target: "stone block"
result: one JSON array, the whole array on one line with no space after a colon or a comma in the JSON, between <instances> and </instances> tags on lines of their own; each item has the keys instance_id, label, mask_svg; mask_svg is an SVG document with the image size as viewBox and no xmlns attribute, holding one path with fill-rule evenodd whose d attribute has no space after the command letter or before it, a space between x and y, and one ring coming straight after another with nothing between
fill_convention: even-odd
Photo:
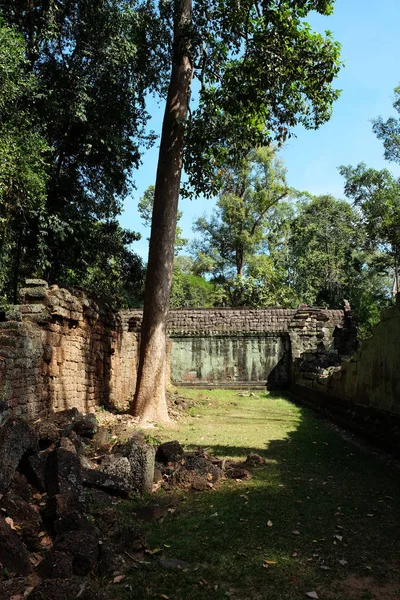
<instances>
[{"instance_id":1,"label":"stone block","mask_svg":"<svg viewBox=\"0 0 400 600\"><path fill-rule=\"evenodd\" d=\"M13 572L20 576L26 576L31 573L32 569L27 550L25 546L15 531L5 522L4 518L0 514L0 562L2 569L6 568L11 572Z\"/></svg>"},{"instance_id":2,"label":"stone block","mask_svg":"<svg viewBox=\"0 0 400 600\"><path fill-rule=\"evenodd\" d=\"M19 464L23 456L29 451L34 452L37 448L37 439L33 431L25 421L19 418L7 419L0 429L0 494L6 491L13 478Z\"/></svg>"}]
</instances>

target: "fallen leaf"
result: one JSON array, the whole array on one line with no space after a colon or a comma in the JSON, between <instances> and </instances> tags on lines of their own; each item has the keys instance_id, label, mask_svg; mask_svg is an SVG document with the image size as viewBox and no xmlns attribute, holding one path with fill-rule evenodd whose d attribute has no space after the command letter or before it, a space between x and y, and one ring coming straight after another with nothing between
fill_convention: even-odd
<instances>
[{"instance_id":1,"label":"fallen leaf","mask_svg":"<svg viewBox=\"0 0 400 600\"><path fill-rule=\"evenodd\" d=\"M315 591L311 591L313 592L307 592L306 595L307 597L312 598L316 600L319 600L319 597Z\"/></svg>"},{"instance_id":2,"label":"fallen leaf","mask_svg":"<svg viewBox=\"0 0 400 600\"><path fill-rule=\"evenodd\" d=\"M51 547L53 544L53 542L50 536L46 535L44 536L43 536L40 543L42 547L47 548L47 547Z\"/></svg>"},{"instance_id":3,"label":"fallen leaf","mask_svg":"<svg viewBox=\"0 0 400 600\"><path fill-rule=\"evenodd\" d=\"M270 520L267 521L267 526L270 527L274 526L273 525L272 521Z\"/></svg>"},{"instance_id":4,"label":"fallen leaf","mask_svg":"<svg viewBox=\"0 0 400 600\"><path fill-rule=\"evenodd\" d=\"M293 557L297 557L298 555L298 553L297 552L293 552L291 556Z\"/></svg>"},{"instance_id":5,"label":"fallen leaf","mask_svg":"<svg viewBox=\"0 0 400 600\"><path fill-rule=\"evenodd\" d=\"M15 595L14 595L10 597L10 600L23 600L23 595L19 594Z\"/></svg>"},{"instance_id":6,"label":"fallen leaf","mask_svg":"<svg viewBox=\"0 0 400 600\"><path fill-rule=\"evenodd\" d=\"M152 550L151 549L147 549L146 548L145 553L150 555L154 555L163 551L162 550L161 548L156 548Z\"/></svg>"},{"instance_id":7,"label":"fallen leaf","mask_svg":"<svg viewBox=\"0 0 400 600\"><path fill-rule=\"evenodd\" d=\"M341 541L343 540L343 536L338 535L334 535L334 538L340 541Z\"/></svg>"},{"instance_id":8,"label":"fallen leaf","mask_svg":"<svg viewBox=\"0 0 400 600\"><path fill-rule=\"evenodd\" d=\"M5 521L11 528L11 529L15 530L17 528L15 528L13 519L9 517L7 517L6 516Z\"/></svg>"},{"instance_id":9,"label":"fallen leaf","mask_svg":"<svg viewBox=\"0 0 400 600\"><path fill-rule=\"evenodd\" d=\"M344 559L337 561L343 566L347 565L348 563L348 561Z\"/></svg>"},{"instance_id":10,"label":"fallen leaf","mask_svg":"<svg viewBox=\"0 0 400 600\"><path fill-rule=\"evenodd\" d=\"M114 577L113 582L115 584L119 583L123 580L125 579L125 575L119 575Z\"/></svg>"},{"instance_id":11,"label":"fallen leaf","mask_svg":"<svg viewBox=\"0 0 400 600\"><path fill-rule=\"evenodd\" d=\"M278 564L277 561L265 560L264 559L264 563L271 566L271 565L275 565Z\"/></svg>"},{"instance_id":12,"label":"fallen leaf","mask_svg":"<svg viewBox=\"0 0 400 600\"><path fill-rule=\"evenodd\" d=\"M300 535L300 532L297 530L293 530L292 533L294 535Z\"/></svg>"}]
</instances>

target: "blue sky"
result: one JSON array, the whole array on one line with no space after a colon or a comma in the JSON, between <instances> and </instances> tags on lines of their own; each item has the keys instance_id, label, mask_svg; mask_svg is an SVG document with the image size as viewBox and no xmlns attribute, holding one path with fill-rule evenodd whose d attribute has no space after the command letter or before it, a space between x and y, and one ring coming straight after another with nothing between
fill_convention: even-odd
<instances>
[{"instance_id":1,"label":"blue sky","mask_svg":"<svg viewBox=\"0 0 400 600\"><path fill-rule=\"evenodd\" d=\"M332 120L317 131L307 131L302 128L296 130L297 137L290 140L281 152L288 171L288 181L291 186L315 194L329 193L343 198L343 180L336 169L341 165L355 165L362 161L375 168L389 168L400 177L400 166L384 161L382 143L373 135L371 119L381 115L385 118L396 114L392 106L394 87L400 84L400 39L399 34L400 12L400 0L336 0L335 15L328 17L313 14L308 20L314 29L321 32L329 29L342 45L342 59L345 65L336 81L336 88L343 90L340 99L334 104ZM123 226L142 233L142 240L133 245L133 250L147 260L147 244L148 230L142 227L137 211L137 202L145 189L155 181L158 150L157 145L143 156L143 164L134 175L137 189L127 200L120 221ZM193 238L192 223L198 217L213 210L214 201L200 199L195 201L184 200L179 205L184 214L180 224L186 237ZM150 127L160 133L164 106L152 102L150 111L153 116Z\"/></svg>"}]
</instances>

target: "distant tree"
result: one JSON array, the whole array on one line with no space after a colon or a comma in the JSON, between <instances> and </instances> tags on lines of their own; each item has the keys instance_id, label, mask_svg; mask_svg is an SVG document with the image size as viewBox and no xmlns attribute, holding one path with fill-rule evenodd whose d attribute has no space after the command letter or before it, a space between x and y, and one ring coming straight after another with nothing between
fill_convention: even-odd
<instances>
[{"instance_id":1,"label":"distant tree","mask_svg":"<svg viewBox=\"0 0 400 600\"><path fill-rule=\"evenodd\" d=\"M299 298L310 305L324 305L334 309L342 307L343 299L351 296L352 287L357 284L357 279L362 271L364 259L360 253L363 243L364 234L360 218L348 202L325 195L317 197L299 207L297 217L292 221L289 245L293 285Z\"/></svg>"},{"instance_id":2,"label":"distant tree","mask_svg":"<svg viewBox=\"0 0 400 600\"><path fill-rule=\"evenodd\" d=\"M178 266L174 266L171 293L170 306L174 308L208 308L221 303L222 295L222 291L219 286L204 279L203 277L182 271Z\"/></svg>"},{"instance_id":3,"label":"distant tree","mask_svg":"<svg viewBox=\"0 0 400 600\"><path fill-rule=\"evenodd\" d=\"M346 196L352 199L359 210L367 231L369 246L373 248L377 248L387 256L386 265L390 263L393 269L396 291L400 290L399 283L400 248L400 182L394 178L388 170L378 170L367 168L363 162L356 167L340 167L340 172L345 179L345 190Z\"/></svg>"},{"instance_id":4,"label":"distant tree","mask_svg":"<svg viewBox=\"0 0 400 600\"><path fill-rule=\"evenodd\" d=\"M235 276L242 277L246 265L250 258L259 251L264 240L269 210L290 193L286 180L286 172L281 161L276 157L274 149L266 147L252 151L240 165L239 169L229 168L222 172L220 176L224 184L217 203L217 207L210 219L203 217L194 222L194 231L201 235L193 244L198 271L202 270L211 272L216 280L223 281Z\"/></svg>"},{"instance_id":5,"label":"distant tree","mask_svg":"<svg viewBox=\"0 0 400 600\"><path fill-rule=\"evenodd\" d=\"M373 121L373 130L379 139L383 141L385 152L385 158L388 160L400 163L400 118L391 117L385 122L381 116ZM398 113L400 113L400 85L394 89L395 99L393 106Z\"/></svg>"}]
</instances>

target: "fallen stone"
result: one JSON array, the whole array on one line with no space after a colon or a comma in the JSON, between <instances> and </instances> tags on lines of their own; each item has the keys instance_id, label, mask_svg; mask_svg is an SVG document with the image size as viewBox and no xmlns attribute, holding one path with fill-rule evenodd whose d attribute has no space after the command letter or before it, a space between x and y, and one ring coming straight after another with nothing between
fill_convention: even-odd
<instances>
[{"instance_id":1,"label":"fallen stone","mask_svg":"<svg viewBox=\"0 0 400 600\"><path fill-rule=\"evenodd\" d=\"M134 526L128 525L126 526L122 526L115 531L110 537L112 543L114 544L118 551L127 551L131 553L141 552L147 548L146 538L142 531L137 530Z\"/></svg>"},{"instance_id":2,"label":"fallen stone","mask_svg":"<svg viewBox=\"0 0 400 600\"><path fill-rule=\"evenodd\" d=\"M88 490L86 494L86 498L92 507L101 509L102 508L107 508L112 507L114 503L113 499L110 495L105 492L101 490L96 489L92 489Z\"/></svg>"},{"instance_id":3,"label":"fallen stone","mask_svg":"<svg viewBox=\"0 0 400 600\"><path fill-rule=\"evenodd\" d=\"M187 562L182 560L170 558L160 558L159 561L160 565L164 568L169 570L182 569L189 568L191 564Z\"/></svg>"},{"instance_id":4,"label":"fallen stone","mask_svg":"<svg viewBox=\"0 0 400 600\"><path fill-rule=\"evenodd\" d=\"M15 525L20 527L21 538L28 548L32 551L38 551L42 549L40 542L39 536L42 526L40 515L35 510L29 503L9 490L3 497L1 500L1 507L5 510L8 517L12 518Z\"/></svg>"},{"instance_id":5,"label":"fallen stone","mask_svg":"<svg viewBox=\"0 0 400 600\"><path fill-rule=\"evenodd\" d=\"M17 471L14 476L12 481L9 487L9 491L11 491L18 496L27 502L31 501L31 491L27 480L25 476Z\"/></svg>"},{"instance_id":6,"label":"fallen stone","mask_svg":"<svg viewBox=\"0 0 400 600\"><path fill-rule=\"evenodd\" d=\"M99 467L101 472L111 477L119 477L124 481L126 486L133 490L133 484L132 479L131 466L130 462L128 458L122 455L118 454L112 454L104 457Z\"/></svg>"},{"instance_id":7,"label":"fallen stone","mask_svg":"<svg viewBox=\"0 0 400 600\"><path fill-rule=\"evenodd\" d=\"M31 564L29 560L29 555L25 546L15 531L9 526L0 514L0 559L1 571L6 567L9 571L21 576L27 576L32 570Z\"/></svg>"},{"instance_id":8,"label":"fallen stone","mask_svg":"<svg viewBox=\"0 0 400 600\"><path fill-rule=\"evenodd\" d=\"M255 453L250 453L247 457L245 463L247 465L250 467L253 467L265 464L265 458L261 457L259 454Z\"/></svg>"},{"instance_id":9,"label":"fallen stone","mask_svg":"<svg viewBox=\"0 0 400 600\"><path fill-rule=\"evenodd\" d=\"M87 516L78 511L74 511L64 515L54 521L54 530L57 536L73 531L84 531L94 533L95 529L94 525L89 521Z\"/></svg>"},{"instance_id":10,"label":"fallen stone","mask_svg":"<svg viewBox=\"0 0 400 600\"><path fill-rule=\"evenodd\" d=\"M108 473L93 469L82 469L81 473L82 477L82 481L85 486L98 489L120 497L128 497L133 489L131 481L131 477L124 479L116 475L108 474Z\"/></svg>"},{"instance_id":11,"label":"fallen stone","mask_svg":"<svg viewBox=\"0 0 400 600\"><path fill-rule=\"evenodd\" d=\"M184 454L184 449L178 441L169 441L171 442L166 442L158 446L155 457L156 461L166 465L169 463L174 463L183 458Z\"/></svg>"},{"instance_id":12,"label":"fallen stone","mask_svg":"<svg viewBox=\"0 0 400 600\"><path fill-rule=\"evenodd\" d=\"M75 454L77 453L75 446L69 437L64 436L60 438L60 443L59 447L72 453Z\"/></svg>"},{"instance_id":13,"label":"fallen stone","mask_svg":"<svg viewBox=\"0 0 400 600\"><path fill-rule=\"evenodd\" d=\"M67 432L68 438L70 439L74 446L77 452L80 453L85 450L87 446L81 438L74 430L71 430Z\"/></svg>"},{"instance_id":14,"label":"fallen stone","mask_svg":"<svg viewBox=\"0 0 400 600\"><path fill-rule=\"evenodd\" d=\"M49 454L46 464L46 479L48 494L55 495L73 492L80 496L84 495L83 494L80 459L76 452L72 452L59 447Z\"/></svg>"},{"instance_id":15,"label":"fallen stone","mask_svg":"<svg viewBox=\"0 0 400 600\"><path fill-rule=\"evenodd\" d=\"M88 438L92 438L96 433L98 429L98 425L96 416L90 413L85 415L80 415L74 418L73 423L73 430L80 436Z\"/></svg>"},{"instance_id":16,"label":"fallen stone","mask_svg":"<svg viewBox=\"0 0 400 600\"><path fill-rule=\"evenodd\" d=\"M147 522L160 520L165 518L168 514L168 507L152 506L146 506L146 507L135 509L135 514L137 518L143 521L147 521Z\"/></svg>"},{"instance_id":17,"label":"fallen stone","mask_svg":"<svg viewBox=\"0 0 400 600\"><path fill-rule=\"evenodd\" d=\"M71 578L65 579L54 578L56 579L47 579L41 582L29 595L29 600L76 600L78 594L80 590L80 586L79 581L76 581Z\"/></svg>"},{"instance_id":18,"label":"fallen stone","mask_svg":"<svg viewBox=\"0 0 400 600\"><path fill-rule=\"evenodd\" d=\"M121 476L131 485L133 490L141 494L146 493L151 493L152 489L154 475L155 461L155 451L154 447L146 444L136 437L132 437L129 441L116 447L115 454L108 457L109 461L103 461L100 468L105 472L112 475Z\"/></svg>"},{"instance_id":19,"label":"fallen stone","mask_svg":"<svg viewBox=\"0 0 400 600\"><path fill-rule=\"evenodd\" d=\"M5 492L9 486L14 476L20 462L25 453L29 452L33 452L37 450L37 439L33 431L25 421L19 418L10 418L0 427L0 494Z\"/></svg>"},{"instance_id":20,"label":"fallen stone","mask_svg":"<svg viewBox=\"0 0 400 600\"><path fill-rule=\"evenodd\" d=\"M47 492L46 467L48 458L52 450L48 449L32 455L28 457L23 466L23 470L31 484L40 492Z\"/></svg>"},{"instance_id":21,"label":"fallen stone","mask_svg":"<svg viewBox=\"0 0 400 600\"><path fill-rule=\"evenodd\" d=\"M122 528L121 523L121 515L117 509L113 507L106 507L102 508L94 508L91 513L94 519L96 527L100 531L103 536L108 537L114 539L118 539L118 537Z\"/></svg>"},{"instance_id":22,"label":"fallen stone","mask_svg":"<svg viewBox=\"0 0 400 600\"><path fill-rule=\"evenodd\" d=\"M38 566L37 571L41 577L49 579L62 578L62 579L72 577L73 573L73 560L71 555L61 552L52 550Z\"/></svg>"},{"instance_id":23,"label":"fallen stone","mask_svg":"<svg viewBox=\"0 0 400 600\"><path fill-rule=\"evenodd\" d=\"M196 491L204 491L215 485L223 475L223 471L206 456L202 453L194 453L192 454L185 454L184 458L180 461L179 465L170 478L170 484L174 487L185 489L192 489Z\"/></svg>"},{"instance_id":24,"label":"fallen stone","mask_svg":"<svg viewBox=\"0 0 400 600\"><path fill-rule=\"evenodd\" d=\"M93 533L84 531L73 531L57 536L54 545L54 551L63 552L73 557L73 572L77 575L85 575L91 571L99 555L99 539Z\"/></svg>"},{"instance_id":25,"label":"fallen stone","mask_svg":"<svg viewBox=\"0 0 400 600\"><path fill-rule=\"evenodd\" d=\"M111 575L115 573L119 574L124 571L126 566L126 562L122 555L120 554L115 546L107 542L103 542L105 543L100 544L99 557L98 563L96 569L97 574L102 577Z\"/></svg>"},{"instance_id":26,"label":"fallen stone","mask_svg":"<svg viewBox=\"0 0 400 600\"><path fill-rule=\"evenodd\" d=\"M52 415L52 420L57 426L61 428L72 424L73 420L80 416L79 410L74 407L72 408L57 412Z\"/></svg>"},{"instance_id":27,"label":"fallen stone","mask_svg":"<svg viewBox=\"0 0 400 600\"><path fill-rule=\"evenodd\" d=\"M51 524L60 519L69 515L84 514L86 509L86 505L79 495L73 492L69 492L67 493L59 494L49 497L43 512L43 518L47 523Z\"/></svg>"},{"instance_id":28,"label":"fallen stone","mask_svg":"<svg viewBox=\"0 0 400 600\"><path fill-rule=\"evenodd\" d=\"M40 421L34 425L34 429L38 438L40 447L42 450L48 447L52 444L56 444L60 439L60 430L54 422L50 421Z\"/></svg>"},{"instance_id":29,"label":"fallen stone","mask_svg":"<svg viewBox=\"0 0 400 600\"><path fill-rule=\"evenodd\" d=\"M231 479L251 479L252 477L251 473L245 468L241 466L238 466L227 469L226 474L227 477Z\"/></svg>"}]
</instances>

